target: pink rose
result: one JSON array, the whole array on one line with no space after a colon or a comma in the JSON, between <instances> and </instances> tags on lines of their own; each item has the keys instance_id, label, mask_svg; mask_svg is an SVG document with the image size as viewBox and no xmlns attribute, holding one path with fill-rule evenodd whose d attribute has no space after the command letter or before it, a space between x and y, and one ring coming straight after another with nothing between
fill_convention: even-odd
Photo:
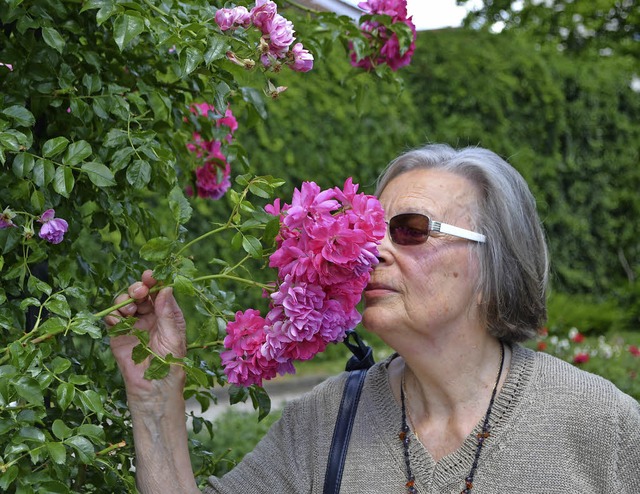
<instances>
[{"instance_id":1,"label":"pink rose","mask_svg":"<svg viewBox=\"0 0 640 494\"><path fill-rule=\"evenodd\" d=\"M293 63L290 67L295 71L302 72L306 72L310 71L313 67L314 58L312 54L307 50L303 47L302 43L296 43L291 50L291 54L293 58Z\"/></svg>"}]
</instances>

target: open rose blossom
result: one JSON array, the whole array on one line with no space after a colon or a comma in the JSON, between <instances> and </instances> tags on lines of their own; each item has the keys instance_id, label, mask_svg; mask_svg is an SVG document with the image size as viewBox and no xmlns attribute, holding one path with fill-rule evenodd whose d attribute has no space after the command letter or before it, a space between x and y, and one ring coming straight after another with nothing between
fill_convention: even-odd
<instances>
[{"instance_id":1,"label":"open rose blossom","mask_svg":"<svg viewBox=\"0 0 640 494\"><path fill-rule=\"evenodd\" d=\"M55 210L49 209L42 214L38 220L42 225L39 233L39 237L53 244L57 244L61 242L68 229L68 225L67 221L61 218L55 218Z\"/></svg>"},{"instance_id":2,"label":"open rose blossom","mask_svg":"<svg viewBox=\"0 0 640 494\"><path fill-rule=\"evenodd\" d=\"M276 248L268 263L279 271L275 291L271 294L270 310L264 319L253 309L236 313L236 320L228 324L224 345L228 349L220 354L229 383L245 386L256 384L261 385L263 379L270 379L279 374L294 372L293 362L307 360L324 350L329 343L342 341L347 331L353 329L362 319L356 307L369 280L371 271L378 262L378 245L385 234L384 212L377 198L357 192L358 186L348 178L342 189L338 187L322 191L315 182L304 182L299 190L295 189L291 203L281 207L279 199L265 208L267 212L280 218L280 230L276 242Z\"/></svg>"},{"instance_id":3,"label":"open rose blossom","mask_svg":"<svg viewBox=\"0 0 640 494\"><path fill-rule=\"evenodd\" d=\"M262 35L257 45L260 53L260 60L263 66L278 71L282 65L288 66L293 70L299 72L306 72L312 69L314 60L313 55L298 42L291 49L291 46L295 40L293 23L278 13L276 3L270 0L256 0L254 7L249 12L245 7L221 8L216 11L215 19L221 31L232 31L238 28L248 29L253 28L259 31ZM238 58L232 51L227 51L227 58L237 64L249 68L255 64L254 60Z\"/></svg>"},{"instance_id":4,"label":"open rose blossom","mask_svg":"<svg viewBox=\"0 0 640 494\"><path fill-rule=\"evenodd\" d=\"M403 49L400 44L400 40L395 32L391 32L387 27L374 19L366 20L360 24L360 29L369 41L368 54L359 60L357 53L353 49L350 56L352 66L370 70L381 64L386 64L394 71L409 64L415 49L415 43L417 35L415 26L412 21L412 17L408 16L406 0L368 0L357 5L368 15L383 15L391 17L391 24L403 23L409 28L412 37L409 46Z\"/></svg>"}]
</instances>

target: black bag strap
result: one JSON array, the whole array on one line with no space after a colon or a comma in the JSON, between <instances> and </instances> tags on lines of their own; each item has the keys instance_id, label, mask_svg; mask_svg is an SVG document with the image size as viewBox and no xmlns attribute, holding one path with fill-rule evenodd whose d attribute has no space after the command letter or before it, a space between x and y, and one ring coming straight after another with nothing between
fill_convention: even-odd
<instances>
[{"instance_id":1,"label":"black bag strap","mask_svg":"<svg viewBox=\"0 0 640 494\"><path fill-rule=\"evenodd\" d=\"M374 363L372 349L363 342L355 331L349 331L344 341L346 345L354 354L347 363L346 370L350 372L346 381L333 434L326 471L324 487L324 494L339 494L345 459L359 401L368 368ZM348 340L353 338L354 344Z\"/></svg>"}]
</instances>

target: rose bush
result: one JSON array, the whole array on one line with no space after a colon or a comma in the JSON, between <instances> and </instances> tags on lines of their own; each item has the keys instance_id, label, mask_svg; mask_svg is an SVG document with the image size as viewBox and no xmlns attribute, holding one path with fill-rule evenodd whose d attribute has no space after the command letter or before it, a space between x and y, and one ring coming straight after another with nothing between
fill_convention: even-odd
<instances>
[{"instance_id":1,"label":"rose bush","mask_svg":"<svg viewBox=\"0 0 640 494\"><path fill-rule=\"evenodd\" d=\"M346 58L351 44L361 45L368 40L349 19L328 13L308 15L296 27L280 7L267 0L241 2L236 6L202 0L0 0L0 212L0 490L7 492L135 492L130 426L123 389L100 318L110 311L114 296L149 266L163 284L172 284L178 297L187 295L201 321L189 328L189 352L186 359L160 358L149 353L144 334L135 331L141 342L134 354L135 359L153 358L148 377L163 377L171 363L184 366L187 372L186 397L195 397L205 410L211 404L210 388L227 382L219 362L226 326L238 307L225 283L269 289L246 265L251 262L264 266L279 231L279 218L266 212L263 205L283 182L265 172L257 177L245 150L233 137L236 127L267 117L264 97L286 97L286 87L278 84L278 71L287 66L303 77L338 39ZM269 400L262 388L233 389L233 401L250 397L263 416L269 411ZM198 241L215 238L231 247L206 259L196 259L191 252ZM219 457L193 442L190 447L202 460L198 477L215 472ZM198 201L223 200L227 207L223 217L198 218ZM391 68L379 67L375 75L393 79ZM113 331L132 331L133 321L123 321ZM196 431L210 425L195 416L192 425Z\"/></svg>"}]
</instances>

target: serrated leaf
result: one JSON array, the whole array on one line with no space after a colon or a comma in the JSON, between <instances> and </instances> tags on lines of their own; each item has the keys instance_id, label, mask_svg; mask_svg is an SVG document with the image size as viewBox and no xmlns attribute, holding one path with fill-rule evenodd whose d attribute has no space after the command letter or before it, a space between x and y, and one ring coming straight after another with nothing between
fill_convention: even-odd
<instances>
[{"instance_id":1,"label":"serrated leaf","mask_svg":"<svg viewBox=\"0 0 640 494\"><path fill-rule=\"evenodd\" d=\"M249 185L249 190L255 195L265 198L270 198L273 194L273 188L269 184L262 182L254 182Z\"/></svg>"},{"instance_id":2,"label":"serrated leaf","mask_svg":"<svg viewBox=\"0 0 640 494\"><path fill-rule=\"evenodd\" d=\"M62 160L63 164L68 166L72 166L76 165L81 162L92 154L92 149L90 144L84 140L80 140L70 144Z\"/></svg>"},{"instance_id":3,"label":"serrated leaf","mask_svg":"<svg viewBox=\"0 0 640 494\"><path fill-rule=\"evenodd\" d=\"M28 110L24 107L19 105L14 105L2 110L2 113L10 117L14 122L16 126L25 127L32 127L35 123L35 118L33 114Z\"/></svg>"},{"instance_id":4,"label":"serrated leaf","mask_svg":"<svg viewBox=\"0 0 640 494\"><path fill-rule=\"evenodd\" d=\"M141 363L151 354L149 350L146 345L140 343L132 349L131 357L133 361L137 364Z\"/></svg>"},{"instance_id":5,"label":"serrated leaf","mask_svg":"<svg viewBox=\"0 0 640 494\"><path fill-rule=\"evenodd\" d=\"M27 282L27 285L29 292L35 295L45 294L49 296L51 295L52 289L50 285L45 282L41 280L36 276L30 276Z\"/></svg>"},{"instance_id":6,"label":"serrated leaf","mask_svg":"<svg viewBox=\"0 0 640 494\"><path fill-rule=\"evenodd\" d=\"M145 30L144 19L136 15L123 14L118 17L114 23L114 38L116 43L121 51L136 37Z\"/></svg>"},{"instance_id":7,"label":"serrated leaf","mask_svg":"<svg viewBox=\"0 0 640 494\"><path fill-rule=\"evenodd\" d=\"M224 37L213 35L209 37L209 42L207 50L204 55L204 60L207 65L214 61L224 58L226 55L226 53L229 49L229 45Z\"/></svg>"},{"instance_id":8,"label":"serrated leaf","mask_svg":"<svg viewBox=\"0 0 640 494\"><path fill-rule=\"evenodd\" d=\"M107 187L116 185L115 177L111 170L102 163L92 161L83 163L81 168L84 173L86 173L91 182L100 187Z\"/></svg>"},{"instance_id":9,"label":"serrated leaf","mask_svg":"<svg viewBox=\"0 0 640 494\"><path fill-rule=\"evenodd\" d=\"M191 218L192 212L192 208L180 187L174 187L169 195L169 206L175 220L180 224L184 224Z\"/></svg>"},{"instance_id":10,"label":"serrated leaf","mask_svg":"<svg viewBox=\"0 0 640 494\"><path fill-rule=\"evenodd\" d=\"M65 43L64 39L57 30L51 27L42 27L42 33L43 39L45 43L57 51L62 54L64 49Z\"/></svg>"},{"instance_id":11,"label":"serrated leaf","mask_svg":"<svg viewBox=\"0 0 640 494\"><path fill-rule=\"evenodd\" d=\"M13 386L17 394L31 404L42 407L44 399L42 391L37 381L29 376L23 376L13 383Z\"/></svg>"},{"instance_id":12,"label":"serrated leaf","mask_svg":"<svg viewBox=\"0 0 640 494\"><path fill-rule=\"evenodd\" d=\"M243 236L242 241L242 247L251 257L258 258L262 257L262 245L259 239L250 235L246 235L248 236Z\"/></svg>"},{"instance_id":13,"label":"serrated leaf","mask_svg":"<svg viewBox=\"0 0 640 494\"><path fill-rule=\"evenodd\" d=\"M52 317L47 319L44 323L40 325L40 331L44 334L57 334L66 330L67 325L66 321L65 321L58 317Z\"/></svg>"},{"instance_id":14,"label":"serrated leaf","mask_svg":"<svg viewBox=\"0 0 640 494\"><path fill-rule=\"evenodd\" d=\"M141 160L135 160L127 167L126 176L127 181L136 189L142 189L149 183L151 176L151 166L147 161Z\"/></svg>"},{"instance_id":15,"label":"serrated leaf","mask_svg":"<svg viewBox=\"0 0 640 494\"><path fill-rule=\"evenodd\" d=\"M181 75L183 78L193 72L197 67L204 59L203 53L199 49L189 46L187 49L180 53L180 57Z\"/></svg>"},{"instance_id":16,"label":"serrated leaf","mask_svg":"<svg viewBox=\"0 0 640 494\"><path fill-rule=\"evenodd\" d=\"M71 318L71 311L68 303L65 296L59 293L52 295L52 297L45 303L45 307L52 312L66 318Z\"/></svg>"},{"instance_id":17,"label":"serrated leaf","mask_svg":"<svg viewBox=\"0 0 640 494\"><path fill-rule=\"evenodd\" d=\"M58 439L63 440L69 437L73 434L73 430L69 427L60 419L55 419L52 425L52 432Z\"/></svg>"},{"instance_id":18,"label":"serrated leaf","mask_svg":"<svg viewBox=\"0 0 640 494\"><path fill-rule=\"evenodd\" d=\"M144 259L150 261L160 261L168 257L173 247L173 242L171 239L164 237L157 237L150 240L145 244L144 244L140 250L140 256Z\"/></svg>"},{"instance_id":19,"label":"serrated leaf","mask_svg":"<svg viewBox=\"0 0 640 494\"><path fill-rule=\"evenodd\" d=\"M65 137L60 136L55 138L50 139L45 142L42 148L43 157L50 158L55 156L63 152L67 147L70 141Z\"/></svg>"},{"instance_id":20,"label":"serrated leaf","mask_svg":"<svg viewBox=\"0 0 640 494\"><path fill-rule=\"evenodd\" d=\"M194 287L193 282L188 278L182 275L177 274L174 278L173 283L174 288L178 294L187 295L193 295L196 293Z\"/></svg>"},{"instance_id":21,"label":"serrated leaf","mask_svg":"<svg viewBox=\"0 0 640 494\"><path fill-rule=\"evenodd\" d=\"M69 198L75 184L75 179L72 171L70 167L65 166L61 166L56 169L53 181L53 189L59 194L66 198Z\"/></svg>"},{"instance_id":22,"label":"serrated leaf","mask_svg":"<svg viewBox=\"0 0 640 494\"><path fill-rule=\"evenodd\" d=\"M151 359L149 368L145 371L144 375L145 379L150 380L161 379L167 376L169 372L170 368L170 364L164 362L158 358L155 357Z\"/></svg>"}]
</instances>

